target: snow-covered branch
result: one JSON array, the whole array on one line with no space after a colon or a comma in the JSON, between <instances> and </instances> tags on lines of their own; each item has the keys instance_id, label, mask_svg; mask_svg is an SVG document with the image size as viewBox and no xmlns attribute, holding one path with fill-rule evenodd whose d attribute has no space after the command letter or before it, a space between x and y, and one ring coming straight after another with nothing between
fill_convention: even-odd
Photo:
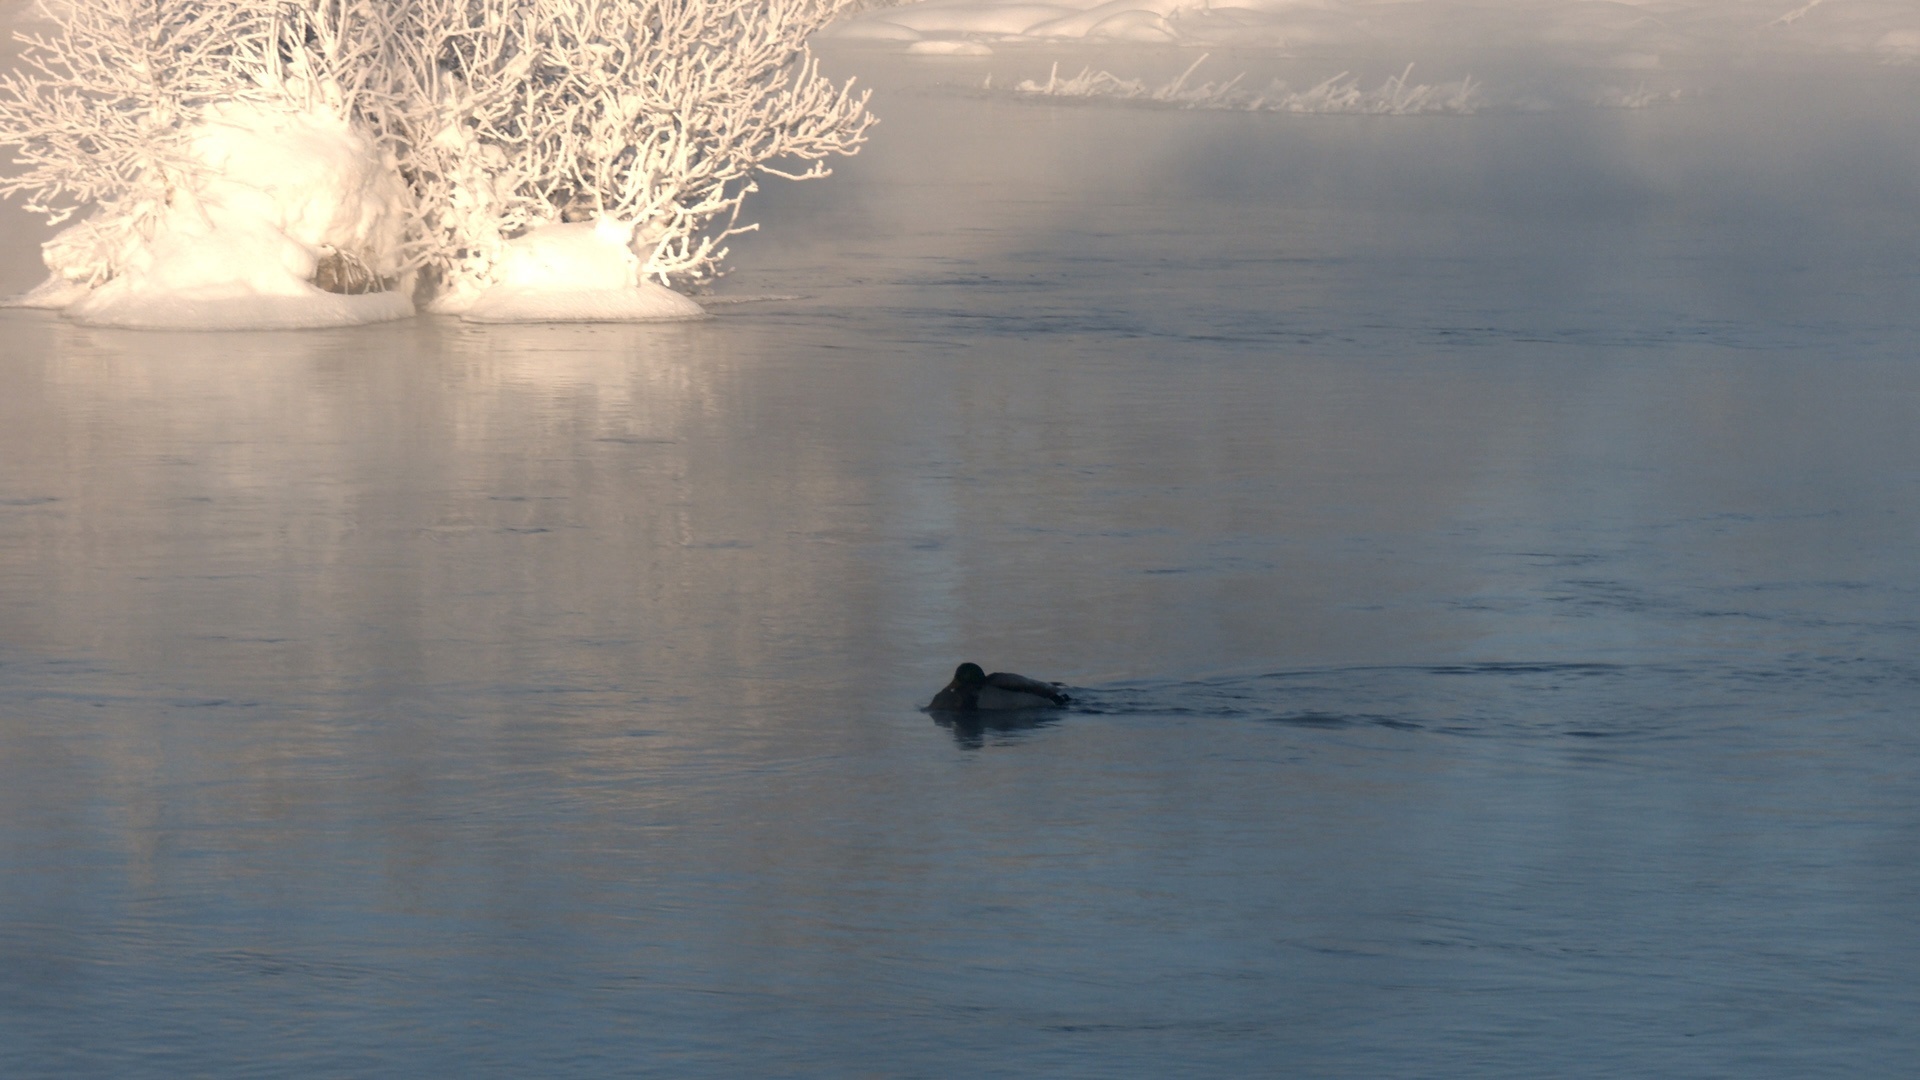
<instances>
[{"instance_id":1,"label":"snow-covered branch","mask_svg":"<svg viewBox=\"0 0 1920 1080\"><path fill-rule=\"evenodd\" d=\"M827 175L823 158L857 151L871 122L864 95L823 78L804 41L836 13L840 0L426 0L417 11L404 65L408 171L420 200L422 235L431 239L429 259L444 276L451 297L482 284L502 242L531 228L567 221L611 220L628 229L649 275L664 281L698 281L719 272L726 237L752 227L739 224L739 208L761 172L801 180Z\"/></svg>"}]
</instances>

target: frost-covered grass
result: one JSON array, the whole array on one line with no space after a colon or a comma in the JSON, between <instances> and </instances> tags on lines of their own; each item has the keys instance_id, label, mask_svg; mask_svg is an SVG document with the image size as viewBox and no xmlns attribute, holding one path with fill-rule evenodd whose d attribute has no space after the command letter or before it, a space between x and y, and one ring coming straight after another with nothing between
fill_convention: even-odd
<instances>
[{"instance_id":1,"label":"frost-covered grass","mask_svg":"<svg viewBox=\"0 0 1920 1080\"><path fill-rule=\"evenodd\" d=\"M13 146L16 170L0 187L55 223L79 219L45 248L51 278L24 301L103 321L126 322L163 295L240 309L251 303L268 323L323 295L417 294L436 310L465 312L504 280L525 236L577 222L622 250L620 287L705 281L722 270L729 237L755 228L740 212L762 176L807 180L827 175L826 158L858 151L870 122L865 95L822 77L805 41L839 11L844 0L221 0L66 0L53 33L25 36L19 70L0 76L0 144ZM557 269L548 288L575 292L575 269ZM542 287L522 272L511 287L522 293ZM595 303L596 318L620 306Z\"/></svg>"},{"instance_id":2,"label":"frost-covered grass","mask_svg":"<svg viewBox=\"0 0 1920 1080\"><path fill-rule=\"evenodd\" d=\"M1141 79L1124 79L1106 71L1087 68L1072 77L1060 78L1057 63L1046 81L1022 80L1012 91L1021 97L1106 100L1173 108L1325 114L1409 115L1427 113L1472 113L1482 106L1480 90L1471 78L1440 84L1416 84L1411 81L1412 65L1371 91L1363 88L1352 74L1343 72L1299 92L1277 80L1258 92L1241 88L1244 74L1221 82L1193 82L1193 75L1209 57L1203 55L1172 81L1154 87Z\"/></svg>"}]
</instances>

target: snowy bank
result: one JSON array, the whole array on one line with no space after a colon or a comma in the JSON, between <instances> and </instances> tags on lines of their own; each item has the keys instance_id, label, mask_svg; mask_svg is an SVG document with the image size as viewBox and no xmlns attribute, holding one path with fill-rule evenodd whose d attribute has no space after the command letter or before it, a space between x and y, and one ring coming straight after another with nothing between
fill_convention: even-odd
<instances>
[{"instance_id":1,"label":"snowy bank","mask_svg":"<svg viewBox=\"0 0 1920 1080\"><path fill-rule=\"evenodd\" d=\"M1358 79L1345 71L1298 92L1278 79L1259 92L1242 88L1242 75L1221 82L1195 81L1195 73L1210 57L1204 53L1179 76L1158 87L1140 79L1124 79L1106 71L1083 68L1079 74L1062 78L1057 63L1046 80L1022 80L1011 90L1015 97L1118 102L1184 109L1260 112L1407 116L1430 113L1472 114L1482 106L1479 88L1471 78L1443 84L1412 83L1412 65L1373 90L1363 88Z\"/></svg>"},{"instance_id":2,"label":"snowy bank","mask_svg":"<svg viewBox=\"0 0 1920 1080\"><path fill-rule=\"evenodd\" d=\"M842 40L893 43L916 53L979 54L980 50L945 49L928 42L1040 42L1143 43L1278 50L1289 55L1342 56L1404 54L1411 49L1508 50L1550 55L1559 61L1628 68L1658 66L1664 58L1806 52L1861 53L1891 59L1920 58L1920 3L1908 0L1411 0L933 0L871 10L832 26L826 35Z\"/></svg>"}]
</instances>

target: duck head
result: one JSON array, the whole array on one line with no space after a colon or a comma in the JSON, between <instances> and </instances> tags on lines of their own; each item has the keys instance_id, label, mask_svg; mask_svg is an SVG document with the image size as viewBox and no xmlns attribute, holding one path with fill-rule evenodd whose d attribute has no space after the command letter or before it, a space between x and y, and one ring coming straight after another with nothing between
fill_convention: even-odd
<instances>
[{"instance_id":1,"label":"duck head","mask_svg":"<svg viewBox=\"0 0 1920 1080\"><path fill-rule=\"evenodd\" d=\"M957 668L952 681L936 695L929 708L944 710L971 710L975 708L980 690L986 686L986 673L978 664L964 662Z\"/></svg>"}]
</instances>

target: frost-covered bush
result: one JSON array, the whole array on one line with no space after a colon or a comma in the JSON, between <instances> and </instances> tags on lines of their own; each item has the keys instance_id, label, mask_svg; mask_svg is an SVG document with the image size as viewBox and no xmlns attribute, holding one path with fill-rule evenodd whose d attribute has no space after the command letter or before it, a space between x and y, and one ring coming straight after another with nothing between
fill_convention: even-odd
<instances>
[{"instance_id":1,"label":"frost-covered bush","mask_svg":"<svg viewBox=\"0 0 1920 1080\"><path fill-rule=\"evenodd\" d=\"M91 213L46 247L54 276L76 288L94 288L127 274L151 270L160 237L271 229L307 252L287 254L291 271L311 277L321 263L351 265L359 278L398 273L404 195L372 133L351 121L350 85L337 77L358 59L332 31L333 5L253 2L184 3L177 0L85 0L66 6L62 28L51 36L23 35L22 71L0 76L0 138L15 145L20 172L0 185L0 192L26 194L28 207L59 223L88 207Z\"/></svg>"},{"instance_id":2,"label":"frost-covered bush","mask_svg":"<svg viewBox=\"0 0 1920 1080\"><path fill-rule=\"evenodd\" d=\"M693 282L713 276L724 258L726 237L753 227L739 223L739 207L761 173L800 180L825 176L824 157L855 152L870 122L865 95L823 79L803 43L838 11L842 0L419 0L397 40L402 161L419 202L420 232L451 304L488 281L504 240L539 226L575 221L611 221L630 230L647 275L663 281Z\"/></svg>"},{"instance_id":3,"label":"frost-covered bush","mask_svg":"<svg viewBox=\"0 0 1920 1080\"><path fill-rule=\"evenodd\" d=\"M218 280L245 245L304 285L341 293L406 286L418 271L435 306L458 311L499 281L514 244L539 228L592 221L593 235L630 251L634 277L687 283L715 276L726 254L725 238L747 229L738 212L760 173L802 180L825 175L824 158L856 151L870 122L865 97L822 77L804 42L845 3L841 0L142 0L70 0L53 35L26 36L20 71L0 76L0 143L13 145L19 171L0 184L57 223L88 212L46 248L59 303L127 278L186 288L290 291L269 272L239 284ZM226 245L228 257L180 261L194 236L203 252Z\"/></svg>"}]
</instances>

